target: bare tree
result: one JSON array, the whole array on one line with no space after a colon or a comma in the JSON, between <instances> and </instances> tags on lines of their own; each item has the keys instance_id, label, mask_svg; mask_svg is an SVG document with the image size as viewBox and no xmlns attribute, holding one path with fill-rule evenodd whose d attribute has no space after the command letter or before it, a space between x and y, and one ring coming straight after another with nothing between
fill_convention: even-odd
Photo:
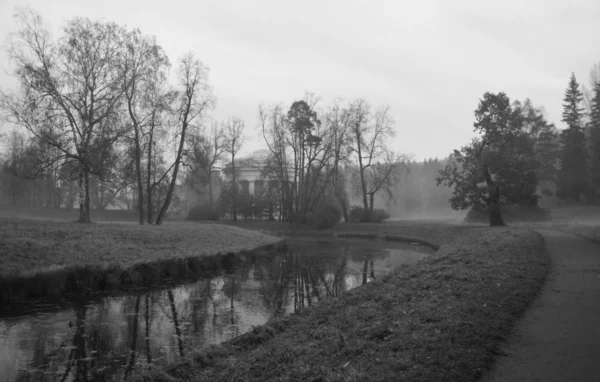
<instances>
[{"instance_id":1,"label":"bare tree","mask_svg":"<svg viewBox=\"0 0 600 382\"><path fill-rule=\"evenodd\" d=\"M164 87L165 79L160 81L155 80L151 82L146 90L146 100L151 111L146 133L146 177L147 217L148 224L153 224L153 213L155 208L154 197L156 187L160 185L167 177L173 166L163 172L161 176L158 175L159 169L157 163L157 157L160 148L156 141L167 136L167 128L174 117L173 109L178 97L178 92Z\"/></svg>"},{"instance_id":2,"label":"bare tree","mask_svg":"<svg viewBox=\"0 0 600 382\"><path fill-rule=\"evenodd\" d=\"M341 100L336 99L330 107L326 115L326 122L327 128L331 135L333 155L332 168L331 167L332 175L331 180L333 188L333 193L341 208L345 221L349 221L348 213L349 203L346 191L346 177L343 171L343 166L348 164L350 153L349 147L351 146L350 126L352 121L352 114L340 105Z\"/></svg>"},{"instance_id":3,"label":"bare tree","mask_svg":"<svg viewBox=\"0 0 600 382\"><path fill-rule=\"evenodd\" d=\"M262 169L266 176L278 183L280 194L280 218L294 220L295 218L294 201L297 172L294 165L293 174L290 174L291 162L294 163L290 158L288 151L288 141L289 129L287 129L287 121L286 116L281 105L269 107L260 104L259 109L259 113L262 135L270 153L270 157L266 168Z\"/></svg>"},{"instance_id":4,"label":"bare tree","mask_svg":"<svg viewBox=\"0 0 600 382\"><path fill-rule=\"evenodd\" d=\"M236 177L235 158L237 154L241 149L244 142L244 137L243 133L245 125L241 119L235 118L229 120L225 126L224 132L225 134L225 150L231 157L232 185L232 189L231 191L233 195L232 202L232 212L233 220L237 221L237 184Z\"/></svg>"},{"instance_id":5,"label":"bare tree","mask_svg":"<svg viewBox=\"0 0 600 382\"><path fill-rule=\"evenodd\" d=\"M169 62L161 47L157 45L155 39L143 35L137 28L126 35L126 46L123 63L123 81L127 112L131 122L133 133L134 160L138 197L138 204L139 224L144 224L144 190L142 164L143 150L143 137L154 132L146 132L151 126L156 112L156 105L153 101L152 91L156 84L165 80ZM151 150L151 146L147 146L147 150Z\"/></svg>"},{"instance_id":6,"label":"bare tree","mask_svg":"<svg viewBox=\"0 0 600 382\"><path fill-rule=\"evenodd\" d=\"M215 164L221 159L227 148L227 144L225 136L225 126L214 121L210 126L190 135L191 154L187 158L190 163L186 163L193 173L205 177L208 187L210 208L214 211L213 180L213 176Z\"/></svg>"},{"instance_id":7,"label":"bare tree","mask_svg":"<svg viewBox=\"0 0 600 382\"><path fill-rule=\"evenodd\" d=\"M166 197L157 217L156 224L159 225L163 222L171 202L177 181L177 176L184 152L188 128L193 124L196 119L200 119L202 112L213 104L214 100L208 82L208 68L190 53L186 55L181 59L179 67L179 79L181 90L178 96L178 111L180 127L178 132L179 140L178 147L173 165L173 169Z\"/></svg>"},{"instance_id":8,"label":"bare tree","mask_svg":"<svg viewBox=\"0 0 600 382\"><path fill-rule=\"evenodd\" d=\"M373 205L372 200L376 192L382 189L384 185L388 184L394 171L395 161L386 144L386 140L394 136L393 120L389 113L389 107L384 107L371 114L370 106L366 101L359 99L350 106L350 112L352 116L351 130L352 142L350 149L355 155L358 165L358 175L364 210L372 213ZM369 178L367 174L367 169L372 169L373 175ZM370 219L368 212L365 218ZM385 163L379 163L382 159ZM370 204L368 198L372 199Z\"/></svg>"},{"instance_id":9,"label":"bare tree","mask_svg":"<svg viewBox=\"0 0 600 382\"><path fill-rule=\"evenodd\" d=\"M394 202L395 198L394 191L396 186L400 179L401 171L408 169L407 164L409 158L406 154L396 158L393 152L387 152L383 158L369 167L370 171L365 176L367 187L367 192L369 203L369 207L368 211L373 212L375 194L381 191L384 193L384 197L389 201Z\"/></svg>"},{"instance_id":10,"label":"bare tree","mask_svg":"<svg viewBox=\"0 0 600 382\"><path fill-rule=\"evenodd\" d=\"M307 214L317 209L325 194L339 200L346 218L348 203L345 188L345 177L339 173L342 166L348 162L351 141L350 128L353 116L349 110L340 107L340 100L336 100L325 113L315 107L319 99L310 93L305 95L305 100L295 102L286 116L281 106L275 106L268 109L261 106L260 113L263 135L271 154L267 173L281 184L281 199L288 213L289 220L302 221ZM316 116L321 114L325 117L322 123Z\"/></svg>"},{"instance_id":11,"label":"bare tree","mask_svg":"<svg viewBox=\"0 0 600 382\"><path fill-rule=\"evenodd\" d=\"M123 30L113 23L93 22L86 18L76 18L68 22L63 29L64 34L56 43L43 25L41 17L33 11L26 9L20 11L16 16L22 28L12 36L9 49L22 90L18 96L3 93L0 98L0 108L12 123L24 127L39 139L60 150L65 158L75 160L79 168L79 197L80 211L79 222L90 222L89 178L92 173L102 175L101 153L122 135L121 127L113 123L115 113L123 94L123 74L121 70Z\"/></svg>"}]
</instances>

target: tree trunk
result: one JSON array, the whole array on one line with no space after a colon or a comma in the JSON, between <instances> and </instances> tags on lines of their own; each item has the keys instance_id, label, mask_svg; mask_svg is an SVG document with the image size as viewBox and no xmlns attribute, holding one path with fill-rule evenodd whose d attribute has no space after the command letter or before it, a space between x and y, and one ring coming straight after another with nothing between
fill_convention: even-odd
<instances>
[{"instance_id":1,"label":"tree trunk","mask_svg":"<svg viewBox=\"0 0 600 382\"><path fill-rule=\"evenodd\" d=\"M132 371L134 366L137 353L137 343L139 320L139 314L141 298L141 294L138 294L135 305L135 312L132 317L133 321L133 327L131 331L132 333L132 338L130 346L130 358L124 376L124 380L127 380L128 375Z\"/></svg>"},{"instance_id":2,"label":"tree trunk","mask_svg":"<svg viewBox=\"0 0 600 382\"><path fill-rule=\"evenodd\" d=\"M158 225L162 224L165 217L171 201L174 191L176 183L179 167L181 161L183 149L185 141L185 135L187 127L187 122L184 122L182 128L180 142L175 164L173 171L173 175L171 181L164 203L158 215L156 223Z\"/></svg>"},{"instance_id":3,"label":"tree trunk","mask_svg":"<svg viewBox=\"0 0 600 382\"><path fill-rule=\"evenodd\" d=\"M104 210L105 208L105 199L104 194L105 196L104 182L99 178L98 177L99 184L100 182L99 193L99 204L97 207L98 210Z\"/></svg>"},{"instance_id":4,"label":"tree trunk","mask_svg":"<svg viewBox=\"0 0 600 382\"><path fill-rule=\"evenodd\" d=\"M291 206L293 210L289 216L292 221L295 221L296 217L296 213L299 209L299 200L298 196L299 180L300 175L299 174L300 161L297 153L295 153L294 166L295 164L294 175L294 179L292 192L291 199Z\"/></svg>"},{"instance_id":5,"label":"tree trunk","mask_svg":"<svg viewBox=\"0 0 600 382\"><path fill-rule=\"evenodd\" d=\"M490 198L488 205L489 211L489 218L490 226L504 226L506 225L501 215L500 200L500 189L497 185L495 188L494 196Z\"/></svg>"},{"instance_id":6,"label":"tree trunk","mask_svg":"<svg viewBox=\"0 0 600 382\"><path fill-rule=\"evenodd\" d=\"M495 183L492 179L491 175L487 166L483 168L483 173L486 183L488 189L489 197L488 201L489 217L490 226L504 226L506 225L503 220L501 215L500 200L500 188Z\"/></svg>"},{"instance_id":7,"label":"tree trunk","mask_svg":"<svg viewBox=\"0 0 600 382\"><path fill-rule=\"evenodd\" d=\"M349 221L348 209L346 203L344 202L345 203L341 203L341 206L344 220L347 224L350 220Z\"/></svg>"},{"instance_id":8,"label":"tree trunk","mask_svg":"<svg viewBox=\"0 0 600 382\"><path fill-rule=\"evenodd\" d=\"M153 136L154 122L152 122L151 130L150 130L148 147L147 164L146 188L147 190L147 220L148 224L152 224L153 211L152 200L152 194L153 188L151 179L152 169L152 156ZM154 113L153 116L154 119Z\"/></svg>"},{"instance_id":9,"label":"tree trunk","mask_svg":"<svg viewBox=\"0 0 600 382\"><path fill-rule=\"evenodd\" d=\"M235 159L235 154L232 154L232 190L233 194L232 207L232 217L234 221L237 221L237 184L236 180Z\"/></svg>"},{"instance_id":10,"label":"tree trunk","mask_svg":"<svg viewBox=\"0 0 600 382\"><path fill-rule=\"evenodd\" d=\"M144 225L144 214L143 191L143 183L141 169L141 159L140 130L139 123L133 110L132 104L133 100L132 101L133 96L136 91L136 81L134 80L131 85L131 97L127 91L124 92L127 99L128 112L133 125L134 135L134 157L135 167L138 197L138 204L139 224Z\"/></svg>"},{"instance_id":11,"label":"tree trunk","mask_svg":"<svg viewBox=\"0 0 600 382\"><path fill-rule=\"evenodd\" d=\"M366 182L364 176L364 170L362 167L362 160L359 160L360 170L360 178L362 195L363 201L363 205L365 212L365 213L369 211L369 206L367 197Z\"/></svg>"},{"instance_id":12,"label":"tree trunk","mask_svg":"<svg viewBox=\"0 0 600 382\"><path fill-rule=\"evenodd\" d=\"M86 335L85 328L86 310L87 310L86 306L82 304L75 307L75 327L76 327L73 341L73 345L75 353L74 356L76 369L75 380L83 381L88 380L88 365L86 353Z\"/></svg>"},{"instance_id":13,"label":"tree trunk","mask_svg":"<svg viewBox=\"0 0 600 382\"><path fill-rule=\"evenodd\" d=\"M79 184L78 182L79 190L79 222L84 223L90 223L89 210L89 177L82 164L79 173Z\"/></svg>"},{"instance_id":14,"label":"tree trunk","mask_svg":"<svg viewBox=\"0 0 600 382\"><path fill-rule=\"evenodd\" d=\"M136 176L138 196L138 204L139 224L144 226L145 220L144 212L143 193L143 184L141 164L141 154L142 156L140 145L139 128L136 126L137 122L134 123L135 141L135 162Z\"/></svg>"},{"instance_id":15,"label":"tree trunk","mask_svg":"<svg viewBox=\"0 0 600 382\"><path fill-rule=\"evenodd\" d=\"M85 207L87 219L87 223L91 222L90 210L91 210L91 203L89 185L89 175L90 175L89 171L85 171L85 196L86 194L85 201Z\"/></svg>"},{"instance_id":16,"label":"tree trunk","mask_svg":"<svg viewBox=\"0 0 600 382\"><path fill-rule=\"evenodd\" d=\"M208 177L208 184L209 196L209 200L211 211L211 212L214 211L214 201L213 197L212 178L212 168L209 168L207 173Z\"/></svg>"},{"instance_id":17,"label":"tree trunk","mask_svg":"<svg viewBox=\"0 0 600 382\"><path fill-rule=\"evenodd\" d=\"M305 174L304 161L305 163L304 146L304 136L302 131L300 137L300 164L299 168L300 172L299 177L298 193L297 197L299 202L298 207L296 211L297 217L300 221L304 223L305 218L304 213L304 192Z\"/></svg>"},{"instance_id":18,"label":"tree trunk","mask_svg":"<svg viewBox=\"0 0 600 382\"><path fill-rule=\"evenodd\" d=\"M367 193L365 177L364 176L364 169L362 159L362 152L360 142L360 135L358 135L357 138L358 145L357 149L359 165L359 171L361 186L362 195L363 201L363 205L365 212L365 217L368 222L369 218L367 213L368 209Z\"/></svg>"},{"instance_id":19,"label":"tree trunk","mask_svg":"<svg viewBox=\"0 0 600 382\"><path fill-rule=\"evenodd\" d=\"M147 293L145 297L145 330L146 348L147 360L149 364L152 363L152 360L150 348L150 311L149 302L150 304L149 294Z\"/></svg>"},{"instance_id":20,"label":"tree trunk","mask_svg":"<svg viewBox=\"0 0 600 382\"><path fill-rule=\"evenodd\" d=\"M374 202L374 192L370 192L372 193L369 193L369 212L371 213L373 212Z\"/></svg>"},{"instance_id":21,"label":"tree trunk","mask_svg":"<svg viewBox=\"0 0 600 382\"><path fill-rule=\"evenodd\" d=\"M177 337L180 356L183 357L184 355L184 351L181 332L175 304L174 297L172 290L168 290L167 293L171 309L172 319L174 324L176 336Z\"/></svg>"}]
</instances>

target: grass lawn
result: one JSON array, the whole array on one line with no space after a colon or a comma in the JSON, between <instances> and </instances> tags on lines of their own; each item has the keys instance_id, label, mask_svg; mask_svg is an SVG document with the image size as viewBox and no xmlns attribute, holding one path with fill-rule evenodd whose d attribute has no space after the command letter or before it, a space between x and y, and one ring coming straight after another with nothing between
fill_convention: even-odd
<instances>
[{"instance_id":1,"label":"grass lawn","mask_svg":"<svg viewBox=\"0 0 600 382\"><path fill-rule=\"evenodd\" d=\"M569 233L577 234L593 241L600 243L600 224L592 225L579 224L575 223L556 225L551 228L553 228Z\"/></svg>"},{"instance_id":2,"label":"grass lawn","mask_svg":"<svg viewBox=\"0 0 600 382\"><path fill-rule=\"evenodd\" d=\"M476 381L490 367L502 341L507 338L516 322L540 290L550 265L541 235L526 229L476 227L395 222L378 225L339 225L338 232L379 232L387 235L408 236L427 240L441 246L439 251L424 261L402 267L386 277L314 306L298 314L275 319L227 343L199 349L186 361L164 370L150 369L147 375L137 376L142 380L243 381L291 380L304 381Z\"/></svg>"},{"instance_id":3,"label":"grass lawn","mask_svg":"<svg viewBox=\"0 0 600 382\"><path fill-rule=\"evenodd\" d=\"M575 234L596 242L600 244L600 206L570 206L568 207L559 207L550 210L552 218L552 220L547 222L525 223L515 224L523 227L532 227L546 229L554 229L568 233Z\"/></svg>"},{"instance_id":4,"label":"grass lawn","mask_svg":"<svg viewBox=\"0 0 600 382\"><path fill-rule=\"evenodd\" d=\"M133 224L83 224L53 221L0 219L0 284L13 280L25 280L48 275L60 275L64 278L70 272L90 269L92 274L109 270L123 271L142 264L159 263L165 261L180 260L251 249L275 243L280 239L257 232L230 226L179 222L170 223L163 226L140 226Z\"/></svg>"},{"instance_id":5,"label":"grass lawn","mask_svg":"<svg viewBox=\"0 0 600 382\"><path fill-rule=\"evenodd\" d=\"M440 222L435 222L424 220L396 220L383 223L343 223L337 224L332 230L316 230L315 228L305 225L296 225L287 223L269 222L254 222L250 221L226 222L226 225L257 231L264 234L278 236L291 235L330 236L342 236L350 234L374 235L381 238L397 236L395 237L412 238L419 240L424 240L436 246L449 243L459 234L475 227L482 227L482 225L459 224Z\"/></svg>"}]
</instances>

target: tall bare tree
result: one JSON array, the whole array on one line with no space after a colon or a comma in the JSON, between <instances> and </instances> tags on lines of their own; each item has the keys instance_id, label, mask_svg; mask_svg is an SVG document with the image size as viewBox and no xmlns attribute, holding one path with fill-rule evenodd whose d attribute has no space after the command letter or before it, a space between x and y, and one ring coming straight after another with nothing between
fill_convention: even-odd
<instances>
[{"instance_id":1,"label":"tall bare tree","mask_svg":"<svg viewBox=\"0 0 600 382\"><path fill-rule=\"evenodd\" d=\"M287 117L283 111L283 106L279 105L268 107L264 105L259 105L259 114L263 138L270 153L270 157L266 168L263 169L264 173L271 179L277 182L279 186L280 198L280 218L291 220L295 220L294 200L295 196L295 181L297 177L297 171L295 171L294 160L290 159L291 156L288 144L289 129L287 129ZM291 168L294 173L289 173Z\"/></svg>"},{"instance_id":2,"label":"tall bare tree","mask_svg":"<svg viewBox=\"0 0 600 382\"><path fill-rule=\"evenodd\" d=\"M122 69L125 74L123 78L127 112L132 126L133 136L134 159L138 198L138 206L139 224L144 224L145 220L144 211L144 188L142 162L145 135L154 133L146 131L151 127L156 111L156 105L153 101L152 92L156 85L164 81L169 64L167 56L153 38L142 35L141 30L135 29L126 34L126 45ZM152 151L149 145L146 149Z\"/></svg>"},{"instance_id":3,"label":"tall bare tree","mask_svg":"<svg viewBox=\"0 0 600 382\"><path fill-rule=\"evenodd\" d=\"M352 103L350 110L352 117L351 129L352 141L350 148L355 155L358 166L359 183L365 211L372 211L373 205L372 200L375 193L385 185L393 174L395 160L390 160L391 154L386 144L387 140L395 135L393 127L394 122L389 113L389 107L382 107L372 114L370 106L366 101L359 99ZM367 174L369 168L373 173L370 180ZM366 214L367 220L370 214Z\"/></svg>"},{"instance_id":4,"label":"tall bare tree","mask_svg":"<svg viewBox=\"0 0 600 382\"><path fill-rule=\"evenodd\" d=\"M154 201L155 190L168 176L172 166L160 175L157 163L157 156L163 161L164 159L159 156L160 146L156 143L167 136L168 127L175 118L174 111L176 103L178 99L178 92L165 86L165 78L160 81L155 80L151 82L146 90L146 100L151 111L146 132L146 177L147 217L148 224L154 224L153 215L157 205Z\"/></svg>"},{"instance_id":5,"label":"tall bare tree","mask_svg":"<svg viewBox=\"0 0 600 382\"><path fill-rule=\"evenodd\" d=\"M230 153L231 160L232 182L232 212L233 220L237 221L237 187L236 174L235 159L237 154L241 149L244 142L244 123L241 119L233 118L226 123L224 131L225 135L225 152Z\"/></svg>"},{"instance_id":6,"label":"tall bare tree","mask_svg":"<svg viewBox=\"0 0 600 382\"><path fill-rule=\"evenodd\" d=\"M30 9L23 9L15 15L22 29L11 36L9 49L21 87L21 93L17 95L3 93L0 98L0 108L12 123L26 128L39 139L60 150L65 158L75 160L79 168L78 182L79 186L80 222L90 222L90 207L89 186L90 174L102 174L101 154L123 134L122 127L115 123L114 116L123 95L123 73L120 69L123 53L124 30L113 23L93 22L86 18L75 18L64 25L62 37L54 42L49 31L44 28L41 17Z\"/></svg>"},{"instance_id":7,"label":"tall bare tree","mask_svg":"<svg viewBox=\"0 0 600 382\"><path fill-rule=\"evenodd\" d=\"M346 177L342 167L348 164L350 153L349 147L351 142L350 129L352 118L352 114L340 105L341 100L336 99L330 107L326 115L326 123L330 132L331 132L333 145L332 182L335 197L340 205L345 221L349 221L348 212L349 205L348 196L346 190Z\"/></svg>"},{"instance_id":8,"label":"tall bare tree","mask_svg":"<svg viewBox=\"0 0 600 382\"><path fill-rule=\"evenodd\" d=\"M206 127L194 133L190 134L190 143L191 149L187 159L189 163L186 163L194 174L205 178L208 187L210 208L214 210L213 180L214 168L217 162L221 159L227 148L227 144L225 134L225 126L217 122L213 122L210 127Z\"/></svg>"},{"instance_id":9,"label":"tall bare tree","mask_svg":"<svg viewBox=\"0 0 600 382\"><path fill-rule=\"evenodd\" d=\"M184 152L188 130L195 121L200 119L204 111L213 105L214 101L210 87L208 83L208 68L190 53L182 58L179 65L179 85L181 89L179 93L177 111L179 118L180 129L178 129L179 143L174 162L169 186L166 197L157 217L156 224L160 225L163 221L169 208L173 195L177 181L177 176Z\"/></svg>"}]
</instances>

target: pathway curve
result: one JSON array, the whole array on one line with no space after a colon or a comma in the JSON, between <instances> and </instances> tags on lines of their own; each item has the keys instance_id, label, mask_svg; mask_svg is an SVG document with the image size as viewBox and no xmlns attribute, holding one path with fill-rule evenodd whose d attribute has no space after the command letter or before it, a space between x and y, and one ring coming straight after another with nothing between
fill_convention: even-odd
<instances>
[{"instance_id":1,"label":"pathway curve","mask_svg":"<svg viewBox=\"0 0 600 382\"><path fill-rule=\"evenodd\" d=\"M502 349L504 356L499 356L493 370L481 380L488 382L513 381L551 381L564 382L571 381L584 382L591 381L600 382L600 245L574 235L548 230L538 230L545 240L547 250L551 258L553 266L541 294L533 303L517 326L512 337Z\"/></svg>"}]
</instances>

